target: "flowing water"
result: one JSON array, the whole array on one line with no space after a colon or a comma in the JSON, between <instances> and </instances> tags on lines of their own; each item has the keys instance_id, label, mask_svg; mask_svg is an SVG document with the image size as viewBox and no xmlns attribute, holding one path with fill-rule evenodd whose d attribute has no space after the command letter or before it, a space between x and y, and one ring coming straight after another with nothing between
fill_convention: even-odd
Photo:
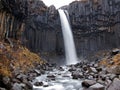
<instances>
[{"instance_id":1,"label":"flowing water","mask_svg":"<svg viewBox=\"0 0 120 90\"><path fill-rule=\"evenodd\" d=\"M59 11L58 9L59 12L61 23L62 30L64 41L65 50L66 62L67 65L72 64L76 64L77 62L77 58L75 46L74 42L71 28L69 22L70 21L69 18L68 12L60 9Z\"/></svg>"},{"instance_id":2,"label":"flowing water","mask_svg":"<svg viewBox=\"0 0 120 90\"><path fill-rule=\"evenodd\" d=\"M76 79L72 79L71 72L68 71L69 67L65 66L62 66L62 67L64 70L63 71L59 69L56 68L51 71L46 71L46 73L45 74L38 77L35 77L37 78L33 81L36 82L43 82L44 85L42 86L35 86L34 84L33 89L34 90L83 90L82 86L81 85L81 80L78 79L74 80ZM55 80L51 78L47 77L49 75L54 75L55 76Z\"/></svg>"},{"instance_id":3,"label":"flowing water","mask_svg":"<svg viewBox=\"0 0 120 90\"><path fill-rule=\"evenodd\" d=\"M61 70L57 68L52 69L52 71L46 71L45 74L42 75L38 77L37 76L33 83L34 84L36 82L41 82L45 85L40 86L37 86L33 85L33 90L82 90L81 84L81 80L78 80L72 79L71 71L70 73L69 68L68 66L62 66L63 70ZM78 63L77 62L77 58L74 42L72 33L71 28L69 22L70 22L69 17L69 15L67 11L62 10L58 10L59 12L60 17L61 21L62 30L64 41L65 48L66 62L67 65L74 64ZM56 77L48 77L48 75L51 75Z\"/></svg>"}]
</instances>

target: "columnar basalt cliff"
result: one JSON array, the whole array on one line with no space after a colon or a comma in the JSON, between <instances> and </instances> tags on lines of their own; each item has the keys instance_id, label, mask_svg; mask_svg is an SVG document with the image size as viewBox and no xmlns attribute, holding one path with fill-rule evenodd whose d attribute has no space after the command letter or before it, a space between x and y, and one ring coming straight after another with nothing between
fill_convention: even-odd
<instances>
[{"instance_id":1,"label":"columnar basalt cliff","mask_svg":"<svg viewBox=\"0 0 120 90\"><path fill-rule=\"evenodd\" d=\"M26 21L26 26L24 34L26 39L24 43L25 43L27 47L36 52L46 52L50 53L53 52L55 53L59 51L59 49L57 48L63 47L63 44L60 39L62 36L59 17L58 15L58 11L57 11L54 6L46 7L42 2L42 1L37 0L39 1L34 1L37 3L32 2L28 3L31 4L29 8L30 11L34 11L31 13L30 13Z\"/></svg>"},{"instance_id":2,"label":"columnar basalt cliff","mask_svg":"<svg viewBox=\"0 0 120 90\"><path fill-rule=\"evenodd\" d=\"M119 35L120 29L119 31L120 23L120 9L119 11L120 5L120 1L118 0L83 0L81 1L75 1L70 4L69 7L68 11L69 11L71 21L71 25L74 30L73 31L75 35L76 45L78 52L84 55L88 54L92 52L92 53L99 50L103 50L113 48L119 47L120 44L119 39L120 39Z\"/></svg>"},{"instance_id":3,"label":"columnar basalt cliff","mask_svg":"<svg viewBox=\"0 0 120 90\"><path fill-rule=\"evenodd\" d=\"M19 1L13 0L0 0L1 4L0 5L0 10L1 10L0 14L1 24L0 28L1 28L0 32L1 36L0 38L6 37L6 38L10 43L10 38L14 37L15 39L19 38L25 46L26 46L31 50L35 52L46 53L50 53L63 54L64 52L64 48L63 39L59 16L57 9L53 6L48 7L40 0L17 0ZM120 5L120 1L118 0L84 0L80 1L75 1L71 3L67 6L62 7L63 9L67 9L69 13L70 17L71 26L73 30L75 41L77 51L79 55L85 56L89 55L92 51L92 53L96 52L100 50L107 50L113 48L119 47L120 43L119 38L120 40L120 29L119 31L120 25L120 9L119 11ZM19 36L23 36L20 39ZM3 28L5 28L4 30L3 32Z\"/></svg>"},{"instance_id":4,"label":"columnar basalt cliff","mask_svg":"<svg viewBox=\"0 0 120 90\"><path fill-rule=\"evenodd\" d=\"M26 4L27 6L27 1L22 2L22 0L21 1L19 0L20 1L11 0L13 1L9 0L0 0L0 40L4 40L8 42L9 42L12 47L14 46L14 44L12 40L13 39L21 40L21 35L24 29L24 25L25 25L23 20L27 17L27 13L26 9L27 11L26 7L27 8Z\"/></svg>"},{"instance_id":5,"label":"columnar basalt cliff","mask_svg":"<svg viewBox=\"0 0 120 90\"><path fill-rule=\"evenodd\" d=\"M119 38L120 29L119 31L120 23L120 13L119 9L120 5L120 1L118 0L84 0L80 1L75 1L70 4L71 5L60 7L68 10L70 16L71 26L73 30L75 41L77 51L79 55L85 56L98 51L101 50L108 50L110 49L119 47L120 43ZM57 11L54 6L46 7L46 8L41 10L44 12L40 13L36 13L37 10L34 10L35 13L30 15L27 22L26 33L26 43L29 48L37 52L46 52L50 53L52 52L56 53L60 52L60 53L64 52L63 40L62 37L60 23L59 16ZM38 8L39 12L42 12L39 10ZM42 5L37 5L40 6Z\"/></svg>"}]
</instances>

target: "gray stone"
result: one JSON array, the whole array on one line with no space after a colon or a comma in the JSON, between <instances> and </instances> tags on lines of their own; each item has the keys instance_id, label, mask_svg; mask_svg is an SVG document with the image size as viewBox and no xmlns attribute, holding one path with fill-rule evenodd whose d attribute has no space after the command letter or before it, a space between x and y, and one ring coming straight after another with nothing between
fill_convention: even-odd
<instances>
[{"instance_id":1,"label":"gray stone","mask_svg":"<svg viewBox=\"0 0 120 90\"><path fill-rule=\"evenodd\" d=\"M95 84L97 82L94 80L85 80L82 82L82 86L87 88Z\"/></svg>"},{"instance_id":2,"label":"gray stone","mask_svg":"<svg viewBox=\"0 0 120 90\"><path fill-rule=\"evenodd\" d=\"M43 82L37 82L33 85L38 86L43 86Z\"/></svg>"},{"instance_id":3,"label":"gray stone","mask_svg":"<svg viewBox=\"0 0 120 90\"><path fill-rule=\"evenodd\" d=\"M98 73L97 72L97 71L94 67L90 67L90 72Z\"/></svg>"},{"instance_id":4,"label":"gray stone","mask_svg":"<svg viewBox=\"0 0 120 90\"><path fill-rule=\"evenodd\" d=\"M17 83L15 83L12 88L12 90L23 90L22 87L23 86Z\"/></svg>"},{"instance_id":5,"label":"gray stone","mask_svg":"<svg viewBox=\"0 0 120 90\"><path fill-rule=\"evenodd\" d=\"M110 54L114 55L118 54L120 51L117 47L116 49L112 50L112 53Z\"/></svg>"},{"instance_id":6,"label":"gray stone","mask_svg":"<svg viewBox=\"0 0 120 90\"><path fill-rule=\"evenodd\" d=\"M97 83L95 84L91 86L90 86L88 90L105 90L105 86L104 86L101 84Z\"/></svg>"},{"instance_id":7,"label":"gray stone","mask_svg":"<svg viewBox=\"0 0 120 90\"><path fill-rule=\"evenodd\" d=\"M53 75L49 75L46 77L52 80L55 80L55 77L57 76Z\"/></svg>"},{"instance_id":8,"label":"gray stone","mask_svg":"<svg viewBox=\"0 0 120 90\"><path fill-rule=\"evenodd\" d=\"M120 66L111 66L113 67L107 68L107 72L114 74L120 74Z\"/></svg>"},{"instance_id":9,"label":"gray stone","mask_svg":"<svg viewBox=\"0 0 120 90\"><path fill-rule=\"evenodd\" d=\"M104 81L100 79L96 81L101 84L105 84L105 81Z\"/></svg>"},{"instance_id":10,"label":"gray stone","mask_svg":"<svg viewBox=\"0 0 120 90\"><path fill-rule=\"evenodd\" d=\"M34 71L39 75L41 74L39 70L35 69Z\"/></svg>"},{"instance_id":11,"label":"gray stone","mask_svg":"<svg viewBox=\"0 0 120 90\"><path fill-rule=\"evenodd\" d=\"M89 80L93 80L94 79L93 76L89 76L88 78Z\"/></svg>"},{"instance_id":12,"label":"gray stone","mask_svg":"<svg viewBox=\"0 0 120 90\"><path fill-rule=\"evenodd\" d=\"M111 83L107 90L120 90L120 80L117 78L115 78L113 82L112 81L112 85Z\"/></svg>"},{"instance_id":13,"label":"gray stone","mask_svg":"<svg viewBox=\"0 0 120 90\"><path fill-rule=\"evenodd\" d=\"M10 83L10 78L8 77L3 77L3 82L5 85L9 83Z\"/></svg>"},{"instance_id":14,"label":"gray stone","mask_svg":"<svg viewBox=\"0 0 120 90\"><path fill-rule=\"evenodd\" d=\"M77 71L73 71L75 72L72 72L72 75L73 79L84 78L83 73Z\"/></svg>"},{"instance_id":15,"label":"gray stone","mask_svg":"<svg viewBox=\"0 0 120 90\"><path fill-rule=\"evenodd\" d=\"M7 90L5 88L1 88L0 86L0 90Z\"/></svg>"},{"instance_id":16,"label":"gray stone","mask_svg":"<svg viewBox=\"0 0 120 90\"><path fill-rule=\"evenodd\" d=\"M115 74L111 74L110 77L111 81L112 80L117 77L116 76Z\"/></svg>"}]
</instances>

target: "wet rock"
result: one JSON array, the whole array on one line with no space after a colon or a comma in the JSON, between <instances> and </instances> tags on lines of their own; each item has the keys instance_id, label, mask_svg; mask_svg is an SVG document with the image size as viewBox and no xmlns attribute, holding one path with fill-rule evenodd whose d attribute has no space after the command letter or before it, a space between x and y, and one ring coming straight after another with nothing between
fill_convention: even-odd
<instances>
[{"instance_id":1,"label":"wet rock","mask_svg":"<svg viewBox=\"0 0 120 90\"><path fill-rule=\"evenodd\" d=\"M98 80L97 81L97 82L104 85L105 83L106 82L100 79Z\"/></svg>"},{"instance_id":2,"label":"wet rock","mask_svg":"<svg viewBox=\"0 0 120 90\"><path fill-rule=\"evenodd\" d=\"M43 87L48 87L50 85L43 85Z\"/></svg>"},{"instance_id":3,"label":"wet rock","mask_svg":"<svg viewBox=\"0 0 120 90\"><path fill-rule=\"evenodd\" d=\"M3 77L2 80L3 83L7 89L10 88L11 88L11 83L12 85L10 78L8 77Z\"/></svg>"},{"instance_id":4,"label":"wet rock","mask_svg":"<svg viewBox=\"0 0 120 90\"><path fill-rule=\"evenodd\" d=\"M75 64L75 67L80 68L82 67L82 65L79 61L79 63Z\"/></svg>"},{"instance_id":5,"label":"wet rock","mask_svg":"<svg viewBox=\"0 0 120 90\"><path fill-rule=\"evenodd\" d=\"M16 78L19 79L23 78L27 78L27 76L23 74L19 74L19 76L18 74Z\"/></svg>"},{"instance_id":6,"label":"wet rock","mask_svg":"<svg viewBox=\"0 0 120 90\"><path fill-rule=\"evenodd\" d=\"M41 68L40 72L41 74L45 74L45 70L42 70Z\"/></svg>"},{"instance_id":7,"label":"wet rock","mask_svg":"<svg viewBox=\"0 0 120 90\"><path fill-rule=\"evenodd\" d=\"M94 67L90 67L89 70L91 72L97 73L97 71Z\"/></svg>"},{"instance_id":8,"label":"wet rock","mask_svg":"<svg viewBox=\"0 0 120 90\"><path fill-rule=\"evenodd\" d=\"M120 90L120 79L116 78L115 78L111 85L109 86L107 90Z\"/></svg>"},{"instance_id":9,"label":"wet rock","mask_svg":"<svg viewBox=\"0 0 120 90\"><path fill-rule=\"evenodd\" d=\"M73 79L84 78L83 73L82 72L74 71L76 72L72 72L72 75Z\"/></svg>"},{"instance_id":10,"label":"wet rock","mask_svg":"<svg viewBox=\"0 0 120 90\"><path fill-rule=\"evenodd\" d=\"M33 89L33 86L31 82L29 81L25 82L27 83L23 82L26 84L26 88L27 88L31 90ZM26 89L26 90L27 90L28 89Z\"/></svg>"},{"instance_id":11,"label":"wet rock","mask_svg":"<svg viewBox=\"0 0 120 90\"><path fill-rule=\"evenodd\" d=\"M111 80L107 79L105 83L108 87L112 82Z\"/></svg>"},{"instance_id":12,"label":"wet rock","mask_svg":"<svg viewBox=\"0 0 120 90\"><path fill-rule=\"evenodd\" d=\"M20 80L22 83L24 79L27 79L27 76L23 74L18 74L20 75L17 75L16 79Z\"/></svg>"},{"instance_id":13,"label":"wet rock","mask_svg":"<svg viewBox=\"0 0 120 90\"><path fill-rule=\"evenodd\" d=\"M20 83L21 81L15 78L13 78L12 81L14 83Z\"/></svg>"},{"instance_id":14,"label":"wet rock","mask_svg":"<svg viewBox=\"0 0 120 90\"><path fill-rule=\"evenodd\" d=\"M89 80L93 80L95 78L93 76L89 76L88 78Z\"/></svg>"},{"instance_id":15,"label":"wet rock","mask_svg":"<svg viewBox=\"0 0 120 90\"><path fill-rule=\"evenodd\" d=\"M96 69L99 73L100 71L101 73L102 69L101 67L97 67Z\"/></svg>"},{"instance_id":16,"label":"wet rock","mask_svg":"<svg viewBox=\"0 0 120 90\"><path fill-rule=\"evenodd\" d=\"M98 64L94 64L94 67L97 68L98 68Z\"/></svg>"},{"instance_id":17,"label":"wet rock","mask_svg":"<svg viewBox=\"0 0 120 90\"><path fill-rule=\"evenodd\" d=\"M23 90L23 87L25 87L25 84L22 84L14 83L13 87L12 85L12 90Z\"/></svg>"},{"instance_id":18,"label":"wet rock","mask_svg":"<svg viewBox=\"0 0 120 90\"><path fill-rule=\"evenodd\" d=\"M36 75L40 75L41 74L39 70L35 69L34 71L38 74Z\"/></svg>"},{"instance_id":19,"label":"wet rock","mask_svg":"<svg viewBox=\"0 0 120 90\"><path fill-rule=\"evenodd\" d=\"M95 84L97 82L94 80L86 80L82 82L82 86L87 88Z\"/></svg>"},{"instance_id":20,"label":"wet rock","mask_svg":"<svg viewBox=\"0 0 120 90\"><path fill-rule=\"evenodd\" d=\"M76 67L72 66L68 71L73 72L71 71L76 71Z\"/></svg>"},{"instance_id":21,"label":"wet rock","mask_svg":"<svg viewBox=\"0 0 120 90\"><path fill-rule=\"evenodd\" d=\"M111 81L112 80L117 77L115 74L111 74L110 77Z\"/></svg>"},{"instance_id":22,"label":"wet rock","mask_svg":"<svg viewBox=\"0 0 120 90\"><path fill-rule=\"evenodd\" d=\"M57 76L53 75L49 75L46 77L52 80L55 80L55 77Z\"/></svg>"},{"instance_id":23,"label":"wet rock","mask_svg":"<svg viewBox=\"0 0 120 90\"><path fill-rule=\"evenodd\" d=\"M3 77L3 82L6 86L9 82L10 84L10 78L8 77Z\"/></svg>"},{"instance_id":24,"label":"wet rock","mask_svg":"<svg viewBox=\"0 0 120 90\"><path fill-rule=\"evenodd\" d=\"M43 86L43 82L37 82L33 85L38 86Z\"/></svg>"},{"instance_id":25,"label":"wet rock","mask_svg":"<svg viewBox=\"0 0 120 90\"><path fill-rule=\"evenodd\" d=\"M102 80L105 81L107 76L103 74L99 76L99 80L100 79Z\"/></svg>"},{"instance_id":26,"label":"wet rock","mask_svg":"<svg viewBox=\"0 0 120 90\"><path fill-rule=\"evenodd\" d=\"M112 49L111 55L115 55L119 53L120 51L119 49L114 49L113 51Z\"/></svg>"},{"instance_id":27,"label":"wet rock","mask_svg":"<svg viewBox=\"0 0 120 90\"><path fill-rule=\"evenodd\" d=\"M101 84L97 83L95 84L91 86L90 86L88 90L105 90L105 86L104 86Z\"/></svg>"},{"instance_id":28,"label":"wet rock","mask_svg":"<svg viewBox=\"0 0 120 90\"><path fill-rule=\"evenodd\" d=\"M84 71L87 71L88 69L87 65L84 65L83 68Z\"/></svg>"},{"instance_id":29,"label":"wet rock","mask_svg":"<svg viewBox=\"0 0 120 90\"><path fill-rule=\"evenodd\" d=\"M63 71L64 71L63 67L59 67L58 70Z\"/></svg>"},{"instance_id":30,"label":"wet rock","mask_svg":"<svg viewBox=\"0 0 120 90\"><path fill-rule=\"evenodd\" d=\"M1 88L0 86L0 90L7 90L5 88Z\"/></svg>"}]
</instances>

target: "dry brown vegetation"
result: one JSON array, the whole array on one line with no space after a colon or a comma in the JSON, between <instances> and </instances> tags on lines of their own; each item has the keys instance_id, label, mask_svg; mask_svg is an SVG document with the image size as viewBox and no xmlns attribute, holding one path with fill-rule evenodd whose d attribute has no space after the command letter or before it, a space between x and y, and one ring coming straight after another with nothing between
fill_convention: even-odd
<instances>
[{"instance_id":1,"label":"dry brown vegetation","mask_svg":"<svg viewBox=\"0 0 120 90\"><path fill-rule=\"evenodd\" d=\"M117 54L113 56L106 57L102 60L101 60L99 64L102 65L106 66L106 67L119 66L120 66L120 53Z\"/></svg>"},{"instance_id":2,"label":"dry brown vegetation","mask_svg":"<svg viewBox=\"0 0 120 90\"><path fill-rule=\"evenodd\" d=\"M20 70L20 72L24 72L23 73L29 70L29 69L34 67L38 64L42 64L44 63L37 54L31 52L26 48L20 45L21 44L16 44L12 49L12 46L11 48L9 44L2 42L0 42L0 75L7 76L11 76L11 77L13 76L13 72L16 70Z\"/></svg>"}]
</instances>

